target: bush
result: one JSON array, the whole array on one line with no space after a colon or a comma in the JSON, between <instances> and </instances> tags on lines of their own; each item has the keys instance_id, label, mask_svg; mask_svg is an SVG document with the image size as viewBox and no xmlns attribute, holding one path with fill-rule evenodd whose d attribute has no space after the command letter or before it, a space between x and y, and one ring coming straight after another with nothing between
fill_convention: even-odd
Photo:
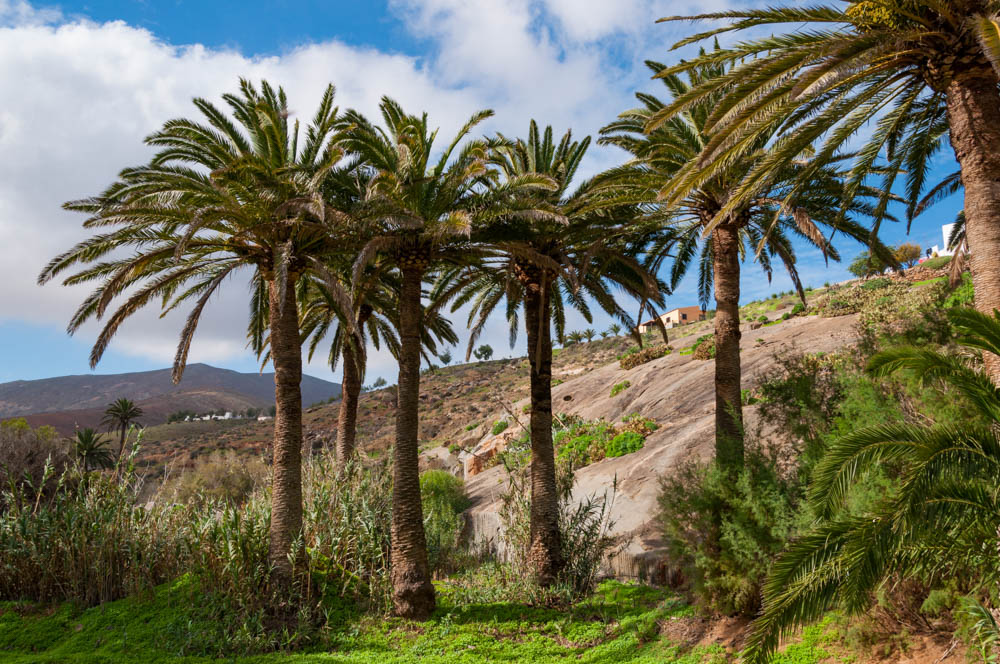
<instances>
[{"instance_id":1,"label":"bush","mask_svg":"<svg viewBox=\"0 0 1000 664\"><path fill-rule=\"evenodd\" d=\"M617 434L608 444L606 448L606 457L619 457L631 453L636 452L644 446L644 437L638 433L632 431L628 431Z\"/></svg>"},{"instance_id":2,"label":"bush","mask_svg":"<svg viewBox=\"0 0 1000 664\"><path fill-rule=\"evenodd\" d=\"M205 457L200 457L192 468L183 470L180 474L165 481L160 490L164 496L169 496L173 502L199 505L208 502L216 502L240 505L259 487L266 487L269 482L269 468L260 458L241 455L229 450L215 452Z\"/></svg>"},{"instance_id":3,"label":"bush","mask_svg":"<svg viewBox=\"0 0 1000 664\"><path fill-rule=\"evenodd\" d=\"M554 587L545 592L523 581L534 576L529 562L530 538L530 478L526 462L508 467L508 489L501 497L500 519L503 526L503 558L514 572L508 578L514 587L526 594L519 597L505 596L506 601L521 601L550 604L554 602L566 603L591 593L600 577L603 565L608 557L623 549L629 543L610 535L615 523L610 517L617 492L617 480L601 495L594 494L579 502L572 497L574 478L572 470L564 465L560 467L557 476L557 487L559 491L559 520L564 566Z\"/></svg>"},{"instance_id":4,"label":"bush","mask_svg":"<svg viewBox=\"0 0 1000 664\"><path fill-rule=\"evenodd\" d=\"M612 388L610 393L610 397L615 397L620 393L627 389L631 386L631 382L627 380L622 382L614 384Z\"/></svg>"},{"instance_id":5,"label":"bush","mask_svg":"<svg viewBox=\"0 0 1000 664\"><path fill-rule=\"evenodd\" d=\"M892 285L892 279L885 277L880 277L876 278L873 278L860 284L860 288L867 291L870 291L882 289Z\"/></svg>"},{"instance_id":6,"label":"bush","mask_svg":"<svg viewBox=\"0 0 1000 664\"><path fill-rule=\"evenodd\" d=\"M493 427L491 429L491 434L495 436L500 434L508 428L509 424L506 420L502 419L494 423Z\"/></svg>"},{"instance_id":7,"label":"bush","mask_svg":"<svg viewBox=\"0 0 1000 664\"><path fill-rule=\"evenodd\" d=\"M776 459L750 446L747 451L745 466L734 473L713 463L689 462L678 467L669 475L661 479L659 502L659 518L672 559L679 564L702 607L715 613L753 615L760 607L761 587L771 563L787 542L800 528L800 506L803 496L803 487L794 474L786 476L779 472Z\"/></svg>"},{"instance_id":8,"label":"bush","mask_svg":"<svg viewBox=\"0 0 1000 664\"><path fill-rule=\"evenodd\" d=\"M443 470L429 470L420 475L421 498L424 514L424 522L430 566L436 572L449 572L459 544L459 539L464 525L462 513L469 505L469 501L464 492L462 480Z\"/></svg>"},{"instance_id":9,"label":"bush","mask_svg":"<svg viewBox=\"0 0 1000 664\"><path fill-rule=\"evenodd\" d=\"M796 316L805 311L805 306L800 302L796 302L791 311L791 316Z\"/></svg>"},{"instance_id":10,"label":"bush","mask_svg":"<svg viewBox=\"0 0 1000 664\"><path fill-rule=\"evenodd\" d=\"M692 347L693 351L693 359L702 360L714 359L716 354L714 335L707 335L698 339Z\"/></svg>"},{"instance_id":11,"label":"bush","mask_svg":"<svg viewBox=\"0 0 1000 664\"><path fill-rule=\"evenodd\" d=\"M69 444L59 437L55 429L49 426L43 426L33 429L23 417L0 422L0 486L7 486L13 482L32 499L40 492L47 493L52 490L62 472L71 463L71 449ZM47 465L51 466L47 473Z\"/></svg>"},{"instance_id":12,"label":"bush","mask_svg":"<svg viewBox=\"0 0 1000 664\"><path fill-rule=\"evenodd\" d=\"M957 286L944 300L944 306L947 308L962 307L970 307L974 305L974 289L971 276L968 272L962 273L962 283Z\"/></svg>"},{"instance_id":13,"label":"bush","mask_svg":"<svg viewBox=\"0 0 1000 664\"><path fill-rule=\"evenodd\" d=\"M641 350L637 350L633 353L625 353L619 360L620 368L627 370L648 362L665 356L671 353L672 349L668 344L660 344L653 346L649 346Z\"/></svg>"}]
</instances>

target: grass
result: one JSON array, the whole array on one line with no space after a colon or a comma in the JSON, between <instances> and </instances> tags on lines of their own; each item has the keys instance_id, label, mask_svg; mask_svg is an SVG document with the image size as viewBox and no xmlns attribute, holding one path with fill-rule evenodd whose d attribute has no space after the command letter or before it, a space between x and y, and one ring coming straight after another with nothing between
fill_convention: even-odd
<instances>
[{"instance_id":1,"label":"grass","mask_svg":"<svg viewBox=\"0 0 1000 664\"><path fill-rule=\"evenodd\" d=\"M944 276L933 278L920 281L913 283L913 286L921 286L931 284L938 283L946 281L948 277Z\"/></svg>"},{"instance_id":2,"label":"grass","mask_svg":"<svg viewBox=\"0 0 1000 664\"><path fill-rule=\"evenodd\" d=\"M484 662L581 662L585 664L610 664L614 662L697 664L735 663L735 657L717 645L688 648L660 636L660 625L669 619L693 617L693 609L671 591L611 581L602 583L593 596L564 610L498 602L480 601L446 582L438 582L439 608L427 623L415 623L393 618L359 617L346 611L340 629L328 634L328 644L313 651L262 655L223 659L236 664L337 664L387 663L470 664ZM205 636L217 628L198 612L197 586L189 576L157 588L150 597L125 599L82 611L69 603L53 608L35 608L0 602L0 659L11 664L85 663L122 664L135 661L196 663L214 661L214 653L204 651ZM829 655L821 646L829 641L827 622L804 630L801 640L792 643L774 661L781 664L816 664Z\"/></svg>"}]
</instances>

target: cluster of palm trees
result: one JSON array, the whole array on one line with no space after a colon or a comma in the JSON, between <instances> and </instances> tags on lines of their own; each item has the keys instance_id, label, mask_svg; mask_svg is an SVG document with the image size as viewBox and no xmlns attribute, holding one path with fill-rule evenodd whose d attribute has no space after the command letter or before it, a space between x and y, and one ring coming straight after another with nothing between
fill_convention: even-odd
<instances>
[{"instance_id":1,"label":"cluster of palm trees","mask_svg":"<svg viewBox=\"0 0 1000 664\"><path fill-rule=\"evenodd\" d=\"M727 31L783 23L817 27L705 51L674 66L648 62L666 97L638 93L639 105L602 129L600 141L628 152L627 163L572 186L590 143L531 123L525 138L471 136L492 111L476 112L443 148L424 114L410 114L388 97L380 102L381 124L335 106L332 85L304 132L291 115L283 89L241 81L239 93L223 95L229 114L204 99L193 100L201 118L171 120L146 139L158 151L148 164L126 169L104 193L64 205L85 214L94 235L52 260L38 278L42 284L71 269L65 284L97 283L69 322L70 334L93 317L105 321L89 358L95 365L124 321L157 300L164 311L191 306L174 360L174 380L180 380L199 318L222 285L239 275L250 285L248 345L275 368L276 392L270 555L276 580L292 577L292 545L301 529L302 348L312 353L328 338L331 366L341 362L344 376L337 446L339 464L353 454L357 401L364 379L367 345L385 345L398 360L391 555L395 610L402 616L425 618L436 604L427 561L417 465L420 363L458 340L443 311L469 308L470 352L491 313L503 311L514 343L523 319L531 376L531 556L539 583L552 583L563 567L552 439L551 369L553 337L564 342L567 305L590 319L595 304L631 331L636 324L620 302L624 293L651 315L695 264L701 303L716 299L716 450L719 461L737 468L743 460L738 310L741 260L753 258L769 278L779 262L804 298L791 239L799 238L838 260L832 239L837 232L861 242L891 265L896 260L875 234L892 201L894 180L905 170L908 216L960 185L965 185L967 232L978 306L988 311L1000 305L1000 221L1000 108L994 64L1000 62L997 2L869 0L835 8L747 10L705 15L728 23L680 43L699 41ZM937 185L923 201L928 160L950 136L962 173ZM877 129L860 151L846 152L847 142L873 118Z\"/></svg>"},{"instance_id":2,"label":"cluster of palm trees","mask_svg":"<svg viewBox=\"0 0 1000 664\"><path fill-rule=\"evenodd\" d=\"M72 443L75 455L82 465L84 472L113 467L125 457L126 445L129 431L136 426L142 426L138 420L143 414L143 410L127 398L119 398L106 407L101 423L108 432L118 434L119 444L117 454L111 450L110 442L93 428L85 428L77 431Z\"/></svg>"}]
</instances>

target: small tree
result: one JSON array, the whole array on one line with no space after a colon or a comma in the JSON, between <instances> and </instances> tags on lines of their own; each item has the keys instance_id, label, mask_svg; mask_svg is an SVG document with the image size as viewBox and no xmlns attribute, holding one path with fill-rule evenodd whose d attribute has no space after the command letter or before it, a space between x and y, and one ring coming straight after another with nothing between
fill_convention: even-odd
<instances>
[{"instance_id":1,"label":"small tree","mask_svg":"<svg viewBox=\"0 0 1000 664\"><path fill-rule=\"evenodd\" d=\"M575 345L583 341L584 335L579 331L570 331L565 337L565 346Z\"/></svg>"},{"instance_id":2,"label":"small tree","mask_svg":"<svg viewBox=\"0 0 1000 664\"><path fill-rule=\"evenodd\" d=\"M905 268L909 268L917 264L921 256L921 247L916 244L907 242L901 244L894 249L894 254L898 262Z\"/></svg>"},{"instance_id":3,"label":"small tree","mask_svg":"<svg viewBox=\"0 0 1000 664\"><path fill-rule=\"evenodd\" d=\"M596 335L596 333L593 329L587 328L589 329L584 330L582 334L586 339L588 343L592 341Z\"/></svg>"},{"instance_id":4,"label":"small tree","mask_svg":"<svg viewBox=\"0 0 1000 664\"><path fill-rule=\"evenodd\" d=\"M608 331L611 335L616 337L620 335L622 329L620 325L616 323L609 326Z\"/></svg>"},{"instance_id":5,"label":"small tree","mask_svg":"<svg viewBox=\"0 0 1000 664\"><path fill-rule=\"evenodd\" d=\"M76 438L73 442L76 456L82 464L85 472L95 469L109 468L114 465L114 456L110 449L108 440L103 438L93 428L86 428L76 432Z\"/></svg>"},{"instance_id":6,"label":"small tree","mask_svg":"<svg viewBox=\"0 0 1000 664\"><path fill-rule=\"evenodd\" d=\"M482 361L486 361L490 359L493 354L493 350L491 346L487 344L483 344L476 349L473 354L478 360Z\"/></svg>"},{"instance_id":7,"label":"small tree","mask_svg":"<svg viewBox=\"0 0 1000 664\"><path fill-rule=\"evenodd\" d=\"M449 365L453 358L449 350L444 350L438 357L444 365Z\"/></svg>"},{"instance_id":8,"label":"small tree","mask_svg":"<svg viewBox=\"0 0 1000 664\"><path fill-rule=\"evenodd\" d=\"M888 267L885 263L876 257L873 257L867 250L857 256L848 267L848 271L855 276L859 278L865 278L882 273Z\"/></svg>"},{"instance_id":9,"label":"small tree","mask_svg":"<svg viewBox=\"0 0 1000 664\"><path fill-rule=\"evenodd\" d=\"M118 459L123 458L125 449L126 437L129 429L132 425L141 426L137 419L143 416L143 411L130 400L125 398L120 398L107 406L101 423L108 427L109 432L113 431L119 433L119 442Z\"/></svg>"}]
</instances>

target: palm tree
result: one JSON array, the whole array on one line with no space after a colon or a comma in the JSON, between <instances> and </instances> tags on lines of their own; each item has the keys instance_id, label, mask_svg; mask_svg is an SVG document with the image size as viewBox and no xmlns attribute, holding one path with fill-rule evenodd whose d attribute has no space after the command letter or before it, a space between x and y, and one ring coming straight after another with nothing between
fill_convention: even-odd
<instances>
[{"instance_id":1,"label":"palm tree","mask_svg":"<svg viewBox=\"0 0 1000 664\"><path fill-rule=\"evenodd\" d=\"M609 326L608 331L611 335L616 337L620 335L622 329L620 325L616 323L614 323Z\"/></svg>"},{"instance_id":2,"label":"palm tree","mask_svg":"<svg viewBox=\"0 0 1000 664\"><path fill-rule=\"evenodd\" d=\"M130 426L139 425L138 418L142 417L143 411L130 400L125 398L120 398L109 405L105 411L101 424L107 427L109 432L118 431L120 442L117 458L120 462L124 455L127 434Z\"/></svg>"},{"instance_id":3,"label":"palm tree","mask_svg":"<svg viewBox=\"0 0 1000 664\"><path fill-rule=\"evenodd\" d=\"M716 457L721 465L740 466L743 458L739 309L741 260L754 256L770 280L776 260L784 266L804 304L806 295L798 275L791 237L796 235L821 250L827 259L839 260L838 253L821 231L823 226L867 243L890 264L896 264L891 251L876 241L870 241L868 230L838 212L843 185L840 175L830 163L817 167L810 159L787 163L763 186L737 206L728 203L748 174L769 157L771 135L761 135L728 156L711 176L696 181L685 178L689 162L696 161L714 138L708 120L723 98L722 93L701 98L663 122L656 122L664 110L678 104L710 81L725 76L726 65L713 63L689 70L687 82L657 62L646 63L667 88L670 99L666 104L647 92L636 94L642 105L620 115L618 120L602 129L601 143L616 145L634 155L632 161L602 177L621 199L648 206L645 227L652 244L646 249L647 267L657 274L667 259L671 259L669 288L675 289L693 263L697 263L699 301L706 310L713 292L716 304L715 327ZM847 210L865 215L875 212L864 200L874 191L866 187ZM809 170L808 186L798 186L803 170ZM664 191L671 193L668 202L660 201Z\"/></svg>"},{"instance_id":4,"label":"palm tree","mask_svg":"<svg viewBox=\"0 0 1000 664\"><path fill-rule=\"evenodd\" d=\"M572 331L564 335L564 341L565 345L573 345L581 343L584 339L583 334L579 331Z\"/></svg>"},{"instance_id":5,"label":"palm tree","mask_svg":"<svg viewBox=\"0 0 1000 664\"><path fill-rule=\"evenodd\" d=\"M344 155L336 140L337 109L333 106L334 88L328 87L301 144L298 123L290 123L286 95L265 82L259 91L245 79L238 94L224 94L232 119L203 98L193 100L204 120L172 119L145 141L160 150L148 165L122 170L119 180L98 196L64 204L65 208L90 214L84 227L105 229L52 260L38 278L44 284L74 266L84 266L62 282L68 285L97 281L98 285L73 316L67 329L72 334L91 318L102 319L116 296L125 298L107 320L90 354L91 365L96 366L120 325L150 302L160 299L164 313L191 301L195 302L182 329L173 369L174 382L180 381L201 313L225 281L243 271L251 285L249 335L251 347L261 354L267 338L275 373L276 413L274 433L270 560L279 581L287 581L292 572L291 549L302 523L301 470L302 424L301 391L301 347L295 286L306 275L322 271L324 258L343 250L344 216L323 203L322 184Z\"/></svg>"},{"instance_id":6,"label":"palm tree","mask_svg":"<svg viewBox=\"0 0 1000 664\"><path fill-rule=\"evenodd\" d=\"M556 145L551 126L541 136L536 123L531 121L527 139L509 140L501 136L492 149L492 160L513 192L523 180L545 178L551 186L531 189L509 202L509 210L484 229L487 244L497 252L471 266L459 266L444 272L435 293L442 300L455 296L452 310L472 301L469 317L470 351L489 317L504 300L512 344L518 329L518 311L523 308L530 367L531 509L529 557L540 585L553 584L564 563L559 527L559 511L552 432L551 376L553 324L558 339L563 340L566 303L591 320L588 297L630 327L632 322L610 291L613 286L643 298L659 299L658 284L639 266L625 241L634 212L629 207L601 207L586 181L572 192L569 187L591 139L576 142L568 131ZM595 331L589 330L578 337L592 339Z\"/></svg>"},{"instance_id":7,"label":"palm tree","mask_svg":"<svg viewBox=\"0 0 1000 664\"><path fill-rule=\"evenodd\" d=\"M795 26L783 34L742 41L730 48L713 51L665 70L662 75L695 70L707 64L733 63L731 71L715 80L705 82L660 111L649 126L658 126L689 105L711 97L717 101L705 124L714 137L683 172L683 181L703 181L734 150L782 127L768 158L761 160L715 217L725 217L819 139L818 162L838 152L866 124L875 127L871 137L859 150L849 178L845 205L869 175L880 154L889 158L884 189L888 193L898 173L906 171L910 213L914 210L939 136L938 127L946 125L964 186L971 263L977 308L988 313L1000 307L1000 206L1000 98L997 69L1000 65L1000 4L995 0L942 0L928 3L903 0L863 0L849 3L847 7L775 8L721 12L662 20L724 19L728 23L678 42L677 47L731 31L771 29L786 23ZM987 355L988 372L1000 383L1000 358ZM677 191L664 193L666 200L677 200Z\"/></svg>"},{"instance_id":8,"label":"palm tree","mask_svg":"<svg viewBox=\"0 0 1000 664\"><path fill-rule=\"evenodd\" d=\"M426 116L409 115L393 100L383 97L380 107L386 128L377 127L355 111L347 114L352 126L344 141L372 173L364 202L375 227L372 240L362 249L354 265L355 282L378 255L386 256L398 269L400 283L396 317L400 339L391 539L392 576L394 611L401 616L425 620L436 606L429 568L420 495L418 465L418 432L421 331L425 314L422 302L422 284L430 272L446 264L465 265L480 253L469 236L481 212L488 209L480 193L490 185L487 164L487 146L482 140L469 141L459 149L459 145L476 125L492 115L492 111L481 111L472 116L435 161L431 161L437 131L430 131Z\"/></svg>"},{"instance_id":9,"label":"palm tree","mask_svg":"<svg viewBox=\"0 0 1000 664\"><path fill-rule=\"evenodd\" d=\"M76 432L76 438L73 442L76 456L83 464L84 472L88 472L93 469L104 468L109 468L115 464L115 457L109 448L108 440L104 439L92 428L86 428Z\"/></svg>"},{"instance_id":10,"label":"palm tree","mask_svg":"<svg viewBox=\"0 0 1000 664\"><path fill-rule=\"evenodd\" d=\"M864 428L834 442L815 469L809 497L817 513L826 517L814 530L795 541L775 563L765 585L763 613L753 624L744 661L752 664L767 662L781 636L794 626L815 620L838 601L854 612L869 608L872 591L894 574L908 575L933 570L945 578L975 580L990 589L999 581L996 540L1000 521L1000 390L986 372L969 365L961 356L947 355L921 347L903 347L884 351L871 359L868 370L881 377L906 369L922 380L941 380L967 401L980 416L974 421L930 425L903 423ZM1000 352L1000 313L989 316L971 309L955 309L947 313L959 334L958 341L968 355ZM902 469L895 495L879 503L868 513L850 514L845 502L852 488L885 462Z\"/></svg>"},{"instance_id":11,"label":"palm tree","mask_svg":"<svg viewBox=\"0 0 1000 664\"><path fill-rule=\"evenodd\" d=\"M588 343L592 341L596 335L595 329L588 328L583 331L583 335Z\"/></svg>"},{"instance_id":12,"label":"palm tree","mask_svg":"<svg viewBox=\"0 0 1000 664\"><path fill-rule=\"evenodd\" d=\"M394 357L398 357L399 349L396 316L398 309L399 275L385 272L385 260L381 266L372 266L352 291L349 310L329 291L325 280L313 279L301 281L300 296L303 340L309 339L308 358L312 358L321 341L329 335L331 342L328 358L331 370L335 370L339 361L343 361L342 391L338 419L338 431L336 445L336 462L342 469L355 451L358 402L363 384L367 360L365 343L370 341L377 351L384 344ZM425 358L437 353L437 343L455 344L459 340L449 321L436 312L428 312L421 334ZM349 326L344 324L344 318L353 317L353 326L359 333L354 335L344 332ZM342 284L345 291L351 289L349 274L343 274ZM330 269L329 279L340 273L337 269Z\"/></svg>"}]
</instances>

